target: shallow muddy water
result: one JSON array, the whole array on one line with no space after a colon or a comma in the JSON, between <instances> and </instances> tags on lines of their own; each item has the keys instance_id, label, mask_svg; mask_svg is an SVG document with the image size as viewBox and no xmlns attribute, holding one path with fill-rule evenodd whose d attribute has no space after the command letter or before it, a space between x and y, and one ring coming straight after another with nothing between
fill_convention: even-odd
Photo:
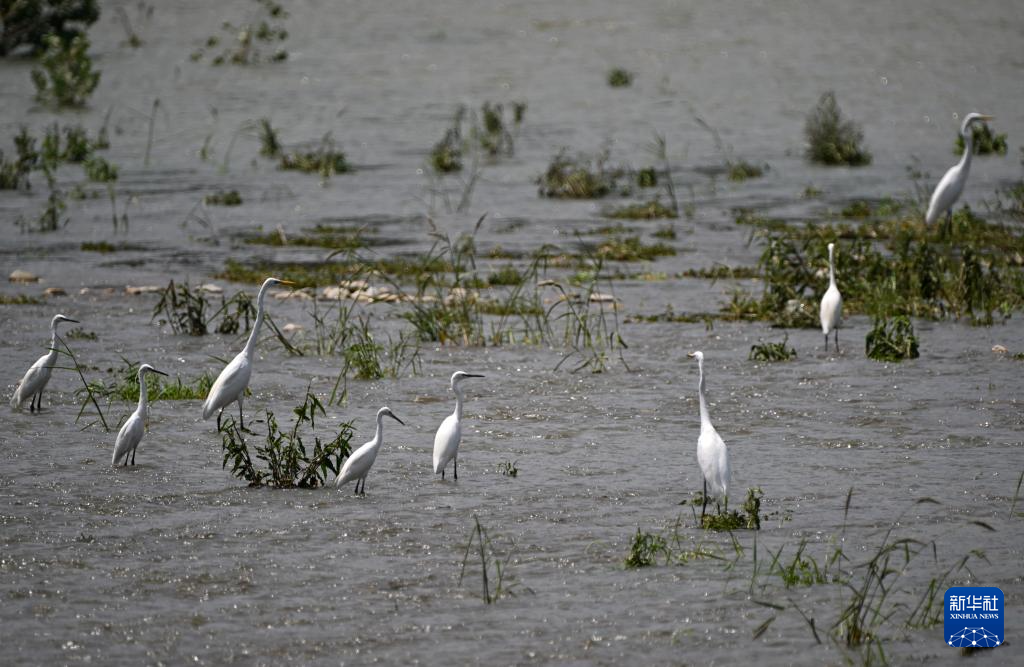
<instances>
[{"instance_id":1,"label":"shallow muddy water","mask_svg":"<svg viewBox=\"0 0 1024 667\"><path fill-rule=\"evenodd\" d=\"M850 592L836 583L788 588L764 573L752 587L753 551L793 554L803 540L818 561L841 543L851 572L878 551L887 531L930 544L900 578L893 600L915 602L932 581L974 549L978 551L949 582L1002 587L1007 600L1006 647L974 659L980 664L1010 664L1022 633L1024 532L1010 509L1024 464L1021 361L991 353L993 345L1024 351L1021 314L987 329L954 322L916 322L922 357L888 365L863 357L868 317L852 316L840 333L841 354L826 353L815 329L788 332L799 358L779 365L747 361L751 344L782 337L764 323L652 324L626 322L631 314L716 311L737 282L615 280L628 368L614 360L603 374L554 370L565 350L543 346L422 347L422 373L372 382L348 381L348 403L331 407L318 432L354 418L357 444L370 439L375 409L386 404L408 424L385 423L385 443L360 498L342 490L252 490L223 470L220 438L196 401L157 401L134 468L109 467L114 435L78 422L77 376L55 371L42 415L3 410L0 424L0 638L4 664L562 663L837 664L862 657L829 637ZM905 170L915 157L933 182L953 160L954 113L991 112L1012 146L1010 155L975 160L965 198L975 206L1020 175L1019 142L1024 135L1020 3L901 3L869 8L850 3L506 3L490 7L454 0L434 4L290 2L286 63L216 68L188 58L223 22L255 15L254 3L171 2L147 18L125 4L144 45L129 49L110 2L89 34L102 79L86 110L56 117L96 130L112 107L110 160L119 165L118 205L129 217L129 231L113 233L107 197L69 201L67 226L54 234L20 233L16 220L36 215L47 194L37 173L30 193L0 191L0 269L32 271L41 283L0 285L1 293L39 295L46 286L68 291L39 305L0 305L6 343L0 361L5 392L46 348L46 323L58 311L80 320L98 339L69 341L92 377L128 358L191 379L243 345L241 336L186 337L150 321L156 295L126 296L124 285L215 282L230 292L249 287L214 278L227 260L318 260L326 250L249 245L240 236L279 227L292 236L319 223L364 226L380 255L417 253L431 247L427 218L455 237L487 213L476 244L529 253L547 242L573 251L578 233L607 224L596 202L541 199L534 181L559 147L593 152L609 141L614 161L644 166L653 130L665 134L677 189L694 214L676 221L675 256L621 267L627 273L755 263L760 250L733 221L736 207L793 220L819 219L852 200L906 196L912 187ZM486 100L530 104L512 156L484 168L467 211L451 214L423 174L428 151L442 136L458 103L477 108ZM686 500L698 489L696 367L685 352L705 351L711 418L731 450L734 489L763 488L766 519L758 533L716 534L698 530ZM259 421L267 408L284 420L308 387L326 399L342 362L337 357L292 356L267 339L256 364L245 416ZM814 168L802 159L804 115L829 87L845 113L862 123L875 162L855 170ZM242 124L270 116L286 144L316 140L330 130L357 170L328 179L274 169ZM447 379L456 368L487 375L464 385L467 396L459 481L435 479L430 464L433 431L453 407ZM0 62L0 138L6 151L20 123L39 131L56 116L33 103L28 59ZM475 514L509 564L513 595L485 605L476 560L458 580ZM631 570L623 568L635 531L671 531L676 522L685 548L703 545L717 557ZM898 663L959 661L938 627L903 631L896 622L884 625L886 655ZM737 184L708 176L723 160L695 113L713 125L738 158L771 165L766 177ZM313 326L307 302L267 300L274 320ZM231 187L244 197L239 208L202 206L203 194ZM610 89L604 78L617 65L637 74L632 88ZM374 304L374 321L396 332L398 306ZM149 167L144 161L153 98L160 98ZM83 252L85 241L128 245L114 253ZM82 179L76 166L58 174L67 189ZM115 402L108 413L115 422L135 406ZM498 473L503 461L515 461L518 477ZM809 184L823 191L819 199L800 198ZM625 222L653 232L660 222ZM461 197L457 177L442 186ZM815 619L820 644L801 614ZM210 160L198 155L209 136Z\"/></svg>"}]
</instances>

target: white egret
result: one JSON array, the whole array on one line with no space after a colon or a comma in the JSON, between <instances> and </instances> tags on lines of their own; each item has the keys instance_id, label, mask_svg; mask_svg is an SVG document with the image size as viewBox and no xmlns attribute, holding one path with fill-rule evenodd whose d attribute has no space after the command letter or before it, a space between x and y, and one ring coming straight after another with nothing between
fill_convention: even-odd
<instances>
[{"instance_id":1,"label":"white egret","mask_svg":"<svg viewBox=\"0 0 1024 667\"><path fill-rule=\"evenodd\" d=\"M710 484L712 494L719 500L726 498L730 479L730 471L727 448L710 421L705 396L705 384L703 366L704 355L700 350L688 354L689 358L697 358L699 371L699 405L701 425L698 441L697 456L704 482L702 513L702 524L707 504L708 488Z\"/></svg>"},{"instance_id":2,"label":"white egret","mask_svg":"<svg viewBox=\"0 0 1024 667\"><path fill-rule=\"evenodd\" d=\"M135 465L135 458L136 450L145 433L149 418L148 394L145 377L146 373L151 372L166 376L167 374L154 368L147 364L142 364L138 370L139 396L138 407L124 424L117 435L114 452L112 458L112 465L116 466L121 458L124 457L124 465L127 466L129 459L128 454L131 453L131 465Z\"/></svg>"},{"instance_id":3,"label":"white egret","mask_svg":"<svg viewBox=\"0 0 1024 667\"><path fill-rule=\"evenodd\" d=\"M830 332L834 330L835 348L838 354L838 330L841 322L842 306L842 298L836 283L834 265L834 243L829 243L828 247L830 284L820 303L820 321L825 340L825 348L828 352L828 337Z\"/></svg>"},{"instance_id":4,"label":"white egret","mask_svg":"<svg viewBox=\"0 0 1024 667\"><path fill-rule=\"evenodd\" d=\"M42 407L42 393L50 378L58 356L57 343L57 323L62 322L78 323L78 321L67 317L62 314L57 314L52 318L50 326L51 339L48 353L40 357L30 368L22 378L10 401L12 408L17 409L27 400L31 397L30 412L41 411Z\"/></svg>"},{"instance_id":5,"label":"white egret","mask_svg":"<svg viewBox=\"0 0 1024 667\"><path fill-rule=\"evenodd\" d=\"M218 411L217 425L219 430L223 410L233 402L237 401L239 408L239 428L244 428L244 421L242 409L244 394L251 377L257 340L264 318L264 300L269 287L276 284L292 285L292 282L271 277L265 280L258 294L257 301L257 315L245 347L222 371L212 386L203 407L203 420L208 419L214 412Z\"/></svg>"},{"instance_id":6,"label":"white egret","mask_svg":"<svg viewBox=\"0 0 1024 667\"><path fill-rule=\"evenodd\" d=\"M355 493L365 495L365 480L376 459L378 453L383 443L383 417L388 416L405 425L388 407L382 407L376 414L376 430L374 438L360 447L348 457L339 473L335 483L339 487L354 479L356 480Z\"/></svg>"},{"instance_id":7,"label":"white egret","mask_svg":"<svg viewBox=\"0 0 1024 667\"><path fill-rule=\"evenodd\" d=\"M965 187L971 163L973 150L971 124L976 121L985 121L992 120L993 116L972 112L965 117L960 129L960 134L964 142L964 152L959 162L948 170L940 181L932 194L926 214L925 219L927 225L934 225L945 212L947 216L947 230L951 230L952 224L953 207Z\"/></svg>"},{"instance_id":8,"label":"white egret","mask_svg":"<svg viewBox=\"0 0 1024 667\"><path fill-rule=\"evenodd\" d=\"M464 379L485 376L458 371L451 376L450 383L451 390L456 394L456 404L455 411L444 420L435 434L433 457L433 467L435 475L440 473L443 479L448 461L454 460L454 479L458 479L457 470L457 457L458 449L461 439L461 423L464 397L460 385Z\"/></svg>"}]
</instances>

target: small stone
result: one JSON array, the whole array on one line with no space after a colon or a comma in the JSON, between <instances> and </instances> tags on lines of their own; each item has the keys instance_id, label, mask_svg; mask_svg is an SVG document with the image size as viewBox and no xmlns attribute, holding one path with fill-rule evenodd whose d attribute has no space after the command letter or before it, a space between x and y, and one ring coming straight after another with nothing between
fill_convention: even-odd
<instances>
[{"instance_id":1,"label":"small stone","mask_svg":"<svg viewBox=\"0 0 1024 667\"><path fill-rule=\"evenodd\" d=\"M63 288L59 287L49 287L44 290L44 296L66 296L67 292Z\"/></svg>"},{"instance_id":2,"label":"small stone","mask_svg":"<svg viewBox=\"0 0 1024 667\"><path fill-rule=\"evenodd\" d=\"M208 283L200 286L200 290L208 293L215 294L222 294L225 290L220 286L212 283Z\"/></svg>"},{"instance_id":3,"label":"small stone","mask_svg":"<svg viewBox=\"0 0 1024 667\"><path fill-rule=\"evenodd\" d=\"M349 297L350 291L340 286L328 286L323 288L321 295L325 300L341 300Z\"/></svg>"},{"instance_id":4,"label":"small stone","mask_svg":"<svg viewBox=\"0 0 1024 667\"><path fill-rule=\"evenodd\" d=\"M592 303L613 303L617 301L614 295L604 293L596 292L592 292L589 297L589 301Z\"/></svg>"},{"instance_id":5,"label":"small stone","mask_svg":"<svg viewBox=\"0 0 1024 667\"><path fill-rule=\"evenodd\" d=\"M1008 349L1004 346L1000 344L996 344L991 348L993 353L1000 354L1008 354Z\"/></svg>"},{"instance_id":6,"label":"small stone","mask_svg":"<svg viewBox=\"0 0 1024 667\"><path fill-rule=\"evenodd\" d=\"M300 331L304 331L305 327L299 324L295 323L286 323L282 328L282 333L288 334L292 334Z\"/></svg>"},{"instance_id":7,"label":"small stone","mask_svg":"<svg viewBox=\"0 0 1024 667\"><path fill-rule=\"evenodd\" d=\"M38 282L39 278L30 272L18 269L12 272L9 277L9 282L14 282L27 283Z\"/></svg>"},{"instance_id":8,"label":"small stone","mask_svg":"<svg viewBox=\"0 0 1024 667\"><path fill-rule=\"evenodd\" d=\"M125 293L131 295L139 295L149 293L154 293L159 292L165 288L159 286L149 285L147 286L126 286Z\"/></svg>"}]
</instances>

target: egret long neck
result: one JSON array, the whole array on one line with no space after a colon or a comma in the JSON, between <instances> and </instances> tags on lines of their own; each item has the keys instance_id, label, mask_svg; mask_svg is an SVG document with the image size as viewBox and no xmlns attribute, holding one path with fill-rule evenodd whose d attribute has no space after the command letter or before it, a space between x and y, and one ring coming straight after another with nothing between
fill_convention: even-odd
<instances>
[{"instance_id":1,"label":"egret long neck","mask_svg":"<svg viewBox=\"0 0 1024 667\"><path fill-rule=\"evenodd\" d=\"M705 395L705 381L703 369L703 362L701 359L698 363L699 371L699 404L700 416L702 424L702 428L706 426L710 426L710 422Z\"/></svg>"},{"instance_id":2,"label":"egret long neck","mask_svg":"<svg viewBox=\"0 0 1024 667\"><path fill-rule=\"evenodd\" d=\"M139 391L138 412L145 417L148 407L148 392L146 382L146 375L144 372L140 371L138 375Z\"/></svg>"},{"instance_id":3,"label":"egret long neck","mask_svg":"<svg viewBox=\"0 0 1024 667\"><path fill-rule=\"evenodd\" d=\"M255 349L258 336L264 317L264 300L266 292L269 286L267 283L261 288L257 300L257 315L243 352L247 357L251 357Z\"/></svg>"},{"instance_id":4,"label":"egret long neck","mask_svg":"<svg viewBox=\"0 0 1024 667\"><path fill-rule=\"evenodd\" d=\"M55 362L58 354L57 347L58 336L57 333L57 325L55 321L51 326L51 338L48 355L48 365L52 366Z\"/></svg>"},{"instance_id":5,"label":"egret long neck","mask_svg":"<svg viewBox=\"0 0 1024 667\"><path fill-rule=\"evenodd\" d=\"M836 286L834 266L833 255L833 249L829 248L829 266L830 286L834 287Z\"/></svg>"},{"instance_id":6,"label":"egret long neck","mask_svg":"<svg viewBox=\"0 0 1024 667\"><path fill-rule=\"evenodd\" d=\"M378 414L376 418L376 427L374 439L374 447L379 448L383 441L383 414Z\"/></svg>"},{"instance_id":7,"label":"egret long neck","mask_svg":"<svg viewBox=\"0 0 1024 667\"><path fill-rule=\"evenodd\" d=\"M965 177L969 170L972 158L973 150L973 133L970 127L965 126L960 132L964 142L964 152L960 160L959 165L962 175Z\"/></svg>"},{"instance_id":8,"label":"egret long neck","mask_svg":"<svg viewBox=\"0 0 1024 667\"><path fill-rule=\"evenodd\" d=\"M456 405L454 413L457 420L461 420L463 412L463 404L464 398L460 385L455 383L452 388L456 396Z\"/></svg>"}]
</instances>

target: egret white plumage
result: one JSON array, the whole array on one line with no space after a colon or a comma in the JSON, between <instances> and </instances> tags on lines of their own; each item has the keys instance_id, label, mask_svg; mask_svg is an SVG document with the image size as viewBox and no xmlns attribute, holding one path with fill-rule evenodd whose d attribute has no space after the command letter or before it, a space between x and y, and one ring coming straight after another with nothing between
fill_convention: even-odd
<instances>
[{"instance_id":1,"label":"egret white plumage","mask_svg":"<svg viewBox=\"0 0 1024 667\"><path fill-rule=\"evenodd\" d=\"M355 494L365 494L365 483L368 473L372 467L383 442L383 416L389 416L404 426L403 421L396 416L388 407L382 407L376 414L376 430L374 438L360 447L347 458L334 483L339 487L354 479L356 480Z\"/></svg>"},{"instance_id":2,"label":"egret white plumage","mask_svg":"<svg viewBox=\"0 0 1024 667\"><path fill-rule=\"evenodd\" d=\"M451 376L450 387L456 396L456 406L454 412L444 419L434 437L433 466L435 475L440 473L444 480L445 469L449 461L454 461L454 479L458 479L457 470L457 457L458 449L461 439L461 423L464 397L460 385L464 379L485 376L458 371Z\"/></svg>"},{"instance_id":3,"label":"egret white plumage","mask_svg":"<svg viewBox=\"0 0 1024 667\"><path fill-rule=\"evenodd\" d=\"M702 524L707 504L708 489L710 485L712 495L719 501L726 497L730 480L730 471L727 448L710 421L705 396L705 382L703 366L704 356L700 350L688 354L689 358L697 358L699 371L699 405L701 424L698 441L697 456L704 482L702 513Z\"/></svg>"},{"instance_id":4,"label":"egret white plumage","mask_svg":"<svg viewBox=\"0 0 1024 667\"><path fill-rule=\"evenodd\" d=\"M973 150L971 126L972 122L993 120L993 116L972 112L965 117L960 129L960 134L964 142L964 152L959 162L948 170L940 181L932 194L925 218L926 224L934 225L944 212L947 216L947 230L951 229L952 223L953 206L963 192L969 172Z\"/></svg>"},{"instance_id":5,"label":"egret white plumage","mask_svg":"<svg viewBox=\"0 0 1024 667\"><path fill-rule=\"evenodd\" d=\"M219 429L223 410L232 403L237 401L239 408L239 428L245 428L242 407L244 394L251 377L257 340L264 318L264 299L269 288L276 284L292 285L292 282L271 277L265 280L260 289L257 299L257 315L245 347L221 372L212 386L203 407L203 420L207 419L218 410L217 424Z\"/></svg>"},{"instance_id":6,"label":"egret white plumage","mask_svg":"<svg viewBox=\"0 0 1024 667\"><path fill-rule=\"evenodd\" d=\"M124 424L117 435L114 452L112 458L112 465L116 466L121 458L125 459L123 464L127 467L129 459L128 454L131 453L131 465L135 465L135 457L137 448L145 433L149 418L148 394L145 375L150 372L166 376L167 374L154 368L147 364L143 364L138 368L139 399L137 408Z\"/></svg>"},{"instance_id":7,"label":"egret white plumage","mask_svg":"<svg viewBox=\"0 0 1024 667\"><path fill-rule=\"evenodd\" d=\"M78 321L67 317L62 314L57 314L51 319L50 330L51 338L48 352L37 360L23 376L10 401L12 408L17 409L27 400L31 397L30 412L41 411L42 407L42 393L50 378L58 357L57 344L57 325L61 322L79 323Z\"/></svg>"},{"instance_id":8,"label":"egret white plumage","mask_svg":"<svg viewBox=\"0 0 1024 667\"><path fill-rule=\"evenodd\" d=\"M834 331L835 345L836 352L838 352L838 330L840 325L842 310L842 298L836 283L834 264L834 243L828 243L829 267L829 286L822 298L820 305L820 321L825 340L825 348L828 352L828 337L830 332Z\"/></svg>"}]
</instances>

